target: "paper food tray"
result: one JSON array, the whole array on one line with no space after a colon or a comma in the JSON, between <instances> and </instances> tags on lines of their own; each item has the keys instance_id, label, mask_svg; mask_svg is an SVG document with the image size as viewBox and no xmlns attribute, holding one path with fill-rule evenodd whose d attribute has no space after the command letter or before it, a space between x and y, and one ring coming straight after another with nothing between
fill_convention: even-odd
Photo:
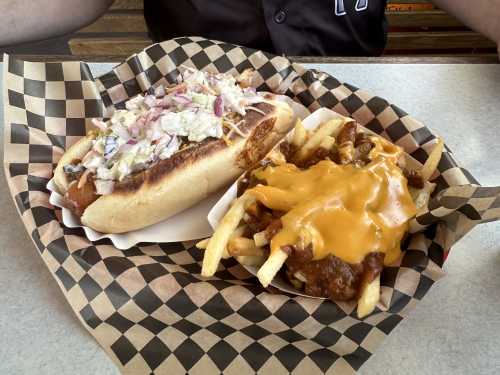
<instances>
[{"instance_id":1,"label":"paper food tray","mask_svg":"<svg viewBox=\"0 0 500 375\"><path fill-rule=\"evenodd\" d=\"M212 229L207 220L207 215L213 206L220 198L224 189L214 194L195 205L172 217L153 225L137 230L119 234L112 234L102 233L83 225L78 217L66 207L63 197L57 190L58 189L52 178L47 185L47 188L50 192L49 202L53 205L62 209L62 222L69 228L82 228L90 241L97 241L107 237L117 248L123 250L128 249L140 243L164 243L188 241L203 238L211 235ZM294 112L293 123L298 118L302 119L309 115L309 111L302 105L293 101L289 98L281 95L275 99L287 102L292 108Z\"/></svg>"}]
</instances>

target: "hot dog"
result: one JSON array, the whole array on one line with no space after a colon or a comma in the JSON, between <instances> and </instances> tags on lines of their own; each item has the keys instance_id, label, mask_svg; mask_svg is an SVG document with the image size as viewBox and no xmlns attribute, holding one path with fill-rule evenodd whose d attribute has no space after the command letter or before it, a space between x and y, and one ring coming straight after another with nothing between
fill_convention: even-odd
<instances>
[{"instance_id":1,"label":"hot dog","mask_svg":"<svg viewBox=\"0 0 500 375\"><path fill-rule=\"evenodd\" d=\"M195 204L235 179L243 172L254 166L290 130L293 112L285 102L275 100L272 94L259 94L250 85L251 72L247 71L239 77L222 74L213 74L185 68L176 84L168 87L158 86L153 93L135 97L128 101L124 110L117 110L108 121L93 120L96 128L66 151L54 171L54 180L60 192L65 196L68 208L81 217L82 224L103 233L121 233L139 229L163 220Z\"/></svg>"}]
</instances>

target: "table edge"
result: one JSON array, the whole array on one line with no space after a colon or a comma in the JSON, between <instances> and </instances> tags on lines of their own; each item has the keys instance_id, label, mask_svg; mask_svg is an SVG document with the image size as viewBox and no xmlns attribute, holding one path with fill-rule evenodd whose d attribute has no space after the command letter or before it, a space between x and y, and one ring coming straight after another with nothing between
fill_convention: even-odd
<instances>
[{"instance_id":1,"label":"table edge","mask_svg":"<svg viewBox=\"0 0 500 375\"><path fill-rule=\"evenodd\" d=\"M321 64L500 64L499 56L495 54L485 54L483 55L426 56L391 56L369 57L359 57L353 56L339 57L327 56L329 57L313 56L290 56L291 60L298 63ZM110 55L106 56L95 56L51 55L34 55L12 54L17 58L28 61L84 61L90 63L113 63L125 61L125 56ZM1 54L0 61L3 61Z\"/></svg>"}]
</instances>

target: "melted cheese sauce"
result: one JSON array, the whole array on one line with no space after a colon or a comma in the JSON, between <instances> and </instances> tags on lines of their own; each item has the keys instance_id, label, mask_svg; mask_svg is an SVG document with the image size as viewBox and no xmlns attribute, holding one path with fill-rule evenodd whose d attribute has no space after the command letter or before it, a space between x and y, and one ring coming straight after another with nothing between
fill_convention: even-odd
<instances>
[{"instance_id":1,"label":"melted cheese sauce","mask_svg":"<svg viewBox=\"0 0 500 375\"><path fill-rule=\"evenodd\" d=\"M324 160L306 170L301 170L291 163L254 171L256 177L267 182L267 186L259 185L247 191L264 205L272 209L286 211L285 215L281 217L283 228L271 239L271 252L287 245L297 245L302 248L312 243L314 261L332 254L351 264L362 262L369 252L386 252L385 264L391 264L400 257L400 243L408 228L408 222L416 213L416 209L407 187L407 181L397 163L402 154L402 149L378 137L370 138L375 146L370 153L371 163L363 167L357 167L353 165L338 165L331 161Z\"/></svg>"}]
</instances>

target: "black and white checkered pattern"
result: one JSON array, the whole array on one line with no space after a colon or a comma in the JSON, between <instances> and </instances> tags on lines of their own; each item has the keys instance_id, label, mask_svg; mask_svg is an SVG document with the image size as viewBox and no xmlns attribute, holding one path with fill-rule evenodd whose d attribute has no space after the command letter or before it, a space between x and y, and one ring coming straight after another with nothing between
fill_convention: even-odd
<instances>
[{"instance_id":1,"label":"black and white checkered pattern","mask_svg":"<svg viewBox=\"0 0 500 375\"><path fill-rule=\"evenodd\" d=\"M224 262L214 277L207 281L200 277L201 253L189 243L143 244L124 251L116 250L107 239L93 243L86 239L81 229L68 229L61 224L60 211L49 204L46 186L55 164L65 149L85 133L91 118L108 116L129 97L176 79L179 65L193 66L199 69L235 73L250 67L257 71L261 89L285 93L311 109L327 107L354 118L363 125L400 145L418 161L424 162L435 143L435 135L396 106L324 73L306 69L284 58L228 44L197 38L180 38L151 46L97 79L93 78L86 64L75 62L51 63L30 63L7 57L5 75L5 169L10 189L28 231L75 313L124 373L239 373L353 373L366 361L380 343L426 293L434 282L444 274L441 269L447 249L477 223L499 219L500 215L500 188L482 188L467 171L457 166L450 151L446 151L440 164L437 193L430 211L417 218L424 230L409 237L404 246L404 255L399 264L386 268L382 275L381 300L375 312L363 320L356 319L353 303L337 303L282 294L275 290L264 290L249 273L232 260Z\"/></svg>"}]
</instances>

